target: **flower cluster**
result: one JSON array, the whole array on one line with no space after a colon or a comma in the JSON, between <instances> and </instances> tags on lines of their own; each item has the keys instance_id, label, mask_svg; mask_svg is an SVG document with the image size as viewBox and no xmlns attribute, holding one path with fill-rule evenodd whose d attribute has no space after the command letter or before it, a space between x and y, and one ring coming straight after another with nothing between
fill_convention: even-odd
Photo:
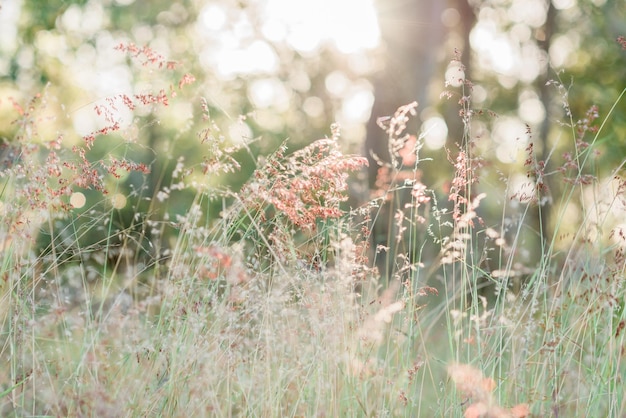
<instances>
[{"instance_id":1,"label":"flower cluster","mask_svg":"<svg viewBox=\"0 0 626 418\"><path fill-rule=\"evenodd\" d=\"M496 382L491 378L484 377L481 371L469 365L455 363L448 367L448 374L455 384L458 390L465 396L471 399L471 403L467 407L464 414L464 418L478 418L482 417L495 418L521 418L528 417L530 413L528 405L524 404L517 405L509 409L499 406L495 400L492 393L496 387Z\"/></svg>"},{"instance_id":2,"label":"flower cluster","mask_svg":"<svg viewBox=\"0 0 626 418\"><path fill-rule=\"evenodd\" d=\"M471 186L479 180L475 174L482 164L480 159L469 156L466 151L461 150L454 160L449 154L448 156L449 160L455 169L455 175L451 182L450 189L448 195L448 200L453 202L454 206L452 216L455 221L459 221L464 215L464 208L469 210L470 202L470 197L466 195L471 191ZM473 222L470 221L470 226L473 226Z\"/></svg>"},{"instance_id":3,"label":"flower cluster","mask_svg":"<svg viewBox=\"0 0 626 418\"><path fill-rule=\"evenodd\" d=\"M169 85L169 95L164 88L155 93L149 92L130 95L122 93L104 99L104 103L99 103L94 106L94 110L97 115L103 117L106 124L105 126L86 135L83 138L86 144L87 148L91 148L97 136L103 136L113 132L119 131L121 127L119 120L119 106L123 106L129 110L134 111L138 105L145 106L156 105L169 106L169 98L174 98L177 94L174 86ZM148 46L139 47L132 43L128 44L120 44L114 49L127 53L132 58L140 61L142 66L155 65L158 69L175 70L177 65L175 61L168 61L160 54ZM189 73L184 73L177 82L178 90L181 90L184 86L192 84L196 81L195 77Z\"/></svg>"},{"instance_id":4,"label":"flower cluster","mask_svg":"<svg viewBox=\"0 0 626 418\"><path fill-rule=\"evenodd\" d=\"M405 165L409 165L413 163L410 158L407 152L407 143L416 144L416 136L406 133L407 127L410 117L416 115L417 102L413 102L399 107L392 117L382 117L377 119L378 126L384 130L388 136L388 141L389 153L394 159L394 168L396 168L400 159Z\"/></svg>"},{"instance_id":5,"label":"flower cluster","mask_svg":"<svg viewBox=\"0 0 626 418\"><path fill-rule=\"evenodd\" d=\"M259 207L266 203L271 204L279 214L285 216L293 225L310 230L314 230L318 219L338 218L342 213L339 204L347 199L345 193L348 187L348 173L356 171L367 165L366 158L350 155L344 155L339 149L336 139L321 139L285 158L286 145L284 145L272 156L268 160L264 167L256 171L253 180L246 185L241 194L250 205Z\"/></svg>"}]
</instances>

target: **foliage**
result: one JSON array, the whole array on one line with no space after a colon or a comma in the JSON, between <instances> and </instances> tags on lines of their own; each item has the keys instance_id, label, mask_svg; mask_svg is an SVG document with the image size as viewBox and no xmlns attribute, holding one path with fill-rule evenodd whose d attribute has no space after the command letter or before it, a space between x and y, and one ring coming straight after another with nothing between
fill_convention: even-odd
<instances>
[{"instance_id":1,"label":"foliage","mask_svg":"<svg viewBox=\"0 0 626 418\"><path fill-rule=\"evenodd\" d=\"M526 127L522 179L491 160L490 136L480 136L481 123L498 115L474 106L475 87L459 68L458 84L448 86L444 96L456 99L464 136L441 160L424 157L424 135L411 131L408 124L419 104L409 103L378 122L388 138L390 162L379 162L377 188L363 205L353 205L348 196L367 160L346 152L339 124L331 124L329 136L310 142L307 129L291 141L260 143L255 135L232 138L230 123L247 124L253 116L249 104L234 118L201 93L207 80L195 72L197 63L179 62L150 46L129 42L109 43L112 61L133 69L129 88L100 96L80 111L95 122L88 129L74 130L57 120L67 107L62 85L51 83L33 96L3 99L12 120L0 156L0 362L0 416L432 416L495 417L625 415L624 377L626 232L623 225L626 184L622 161L600 170L598 151L620 117L626 90L614 91L607 112L590 105L581 112L570 103L572 88L558 79L550 83L564 110L564 120L554 121L558 154L541 155L533 127ZM552 235L533 228L532 214L549 209L556 213ZM187 21L174 6L167 15L148 16L176 29ZM426 174L433 166L453 174L434 185ZM379 224L386 224L384 241L373 236ZM537 263L526 254L531 250L540 253Z\"/></svg>"},{"instance_id":2,"label":"foliage","mask_svg":"<svg viewBox=\"0 0 626 418\"><path fill-rule=\"evenodd\" d=\"M203 101L197 104L204 127L197 138L206 151L201 162L187 165L183 156L171 155L176 164L169 181L152 196L128 196L138 205L130 227L118 228L116 200L119 176L160 177L153 165L116 157L92 161L90 153L117 133L117 114L109 110L123 106L135 111L145 105L167 111L193 79L183 73L175 88L137 96L116 96L93 108L109 122L74 147L62 148L63 135L43 142L39 127L51 96L45 92L24 105L14 102L16 133L3 155L1 360L9 366L0 374L2 415L119 416L307 415L496 416L623 414L626 403L620 385L624 339L624 231L616 220L623 216L625 183L618 166L610 179L598 178L587 172L598 138L610 127L611 113L602 118L593 110L578 122L570 121L573 136L571 156L561 169L547 174L529 144L526 164L531 188L510 191L526 209L551 204L541 183L546 176L561 177L565 192L558 202L562 225L542 249L544 256L539 265L523 265L517 255L525 249L520 226L482 226L480 207L498 197L476 192L483 166L471 130L473 114L471 82L460 86L466 135L465 147L449 153L455 176L450 179L449 208L420 180L418 168L433 163L419 158L423 139L407 132L406 122L417 104L409 104L381 122L398 163L390 163L375 199L360 209L345 208L348 174L362 168L366 160L339 151L340 127L332 126L331 135L290 154L286 144L262 161L242 188L236 191L202 179L239 170L235 155L250 144L215 146L222 138ZM369 248L370 232L385 204L405 198L393 217L393 274L384 290L373 260L388 248ZM591 194L575 230L565 224L568 205ZM128 44L120 47L135 59L158 57L154 51ZM184 190L194 197L180 214L169 211ZM440 250L432 259L419 249L418 233ZM84 246L83 235L102 228L103 241ZM44 251L35 244L43 229L50 238ZM82 210L90 193L102 201ZM212 215L210 201L221 202L220 216ZM157 69L167 75L170 69L156 58Z\"/></svg>"}]
</instances>

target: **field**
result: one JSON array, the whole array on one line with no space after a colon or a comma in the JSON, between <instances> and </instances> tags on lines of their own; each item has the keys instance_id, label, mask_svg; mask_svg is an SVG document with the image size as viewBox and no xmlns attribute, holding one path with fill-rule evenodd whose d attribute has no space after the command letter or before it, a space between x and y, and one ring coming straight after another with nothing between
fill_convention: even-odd
<instances>
[{"instance_id":1,"label":"field","mask_svg":"<svg viewBox=\"0 0 626 418\"><path fill-rule=\"evenodd\" d=\"M0 415L5 416L174 416L406 416L523 417L626 416L625 353L626 182L622 163L600 178L594 165L598 141L610 132L613 108L600 115L592 106L587 114L562 121L563 164L549 173L535 155L533 133L528 131L524 183L513 183L503 174L499 188L483 184L484 163L472 131L473 112L470 82L451 94L460 102L466 135L449 153L448 162L421 159L422 139L405 128L417 104L407 104L382 122L395 163L381 166L377 190L355 205L350 192L368 162L361 156L343 154L340 126L330 126L328 136L292 151L288 142L265 158L255 157L253 175L238 189L207 179L222 178L240 170L237 158L250 144L225 142L201 98L192 104L200 116L198 140L206 149L205 159L190 166L172 151L169 174L126 156L137 144L105 141L119 133L116 108L158 107L163 115L175 97L168 91L138 96L115 96L94 109L107 123L72 147L40 127L55 100L45 91L26 103L12 103L17 135L4 145L1 162L0 287ZM429 164L449 164L453 173L444 196L420 181ZM120 51L155 65L148 50L122 44ZM140 186L148 174L162 180L151 196ZM115 153L95 161L89 155L97 147L113 146ZM501 223L486 225L481 217L484 211L501 213ZM189 89L194 77L183 74L173 91ZM118 179L137 179L129 192L116 189ZM559 194L551 194L549 184L559 184ZM386 239L373 235L383 229Z\"/></svg>"}]
</instances>

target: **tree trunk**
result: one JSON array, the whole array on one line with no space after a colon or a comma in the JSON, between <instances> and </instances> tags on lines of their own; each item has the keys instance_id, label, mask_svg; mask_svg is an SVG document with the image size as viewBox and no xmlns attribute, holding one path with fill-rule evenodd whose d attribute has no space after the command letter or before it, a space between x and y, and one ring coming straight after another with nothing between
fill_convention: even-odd
<instances>
[{"instance_id":1,"label":"tree trunk","mask_svg":"<svg viewBox=\"0 0 626 418\"><path fill-rule=\"evenodd\" d=\"M375 186L380 161L390 162L387 134L377 125L378 118L393 115L400 106L416 101L419 103L418 112L427 106L429 89L433 75L437 74L438 61L445 36L445 30L440 18L447 2L438 0L379 0L377 5L382 39L384 47L384 63L373 81L375 97L371 118L368 123L365 151L370 163L368 175L370 188ZM393 216L400 203L391 201L383 207L372 232L372 242L374 250L378 245L390 245L395 239ZM393 271L393 263L395 251L377 255L377 265L383 277L388 277ZM418 117L414 117L408 126L408 132L417 134L420 121Z\"/></svg>"},{"instance_id":2,"label":"tree trunk","mask_svg":"<svg viewBox=\"0 0 626 418\"><path fill-rule=\"evenodd\" d=\"M374 81L375 99L370 120L367 127L366 154L370 159L370 186L374 185L378 166L370 155L375 154L383 160L389 162L390 158L387 148L387 136L376 123L378 118L392 115L398 107L417 100L420 109L424 109L428 101L428 89L438 63L438 57L444 38L445 33L441 20L441 14L446 3L438 0L422 1L392 0L379 0L378 7L382 40L385 49L383 69L376 75ZM410 128L411 132L417 132L418 121L414 120Z\"/></svg>"}]
</instances>

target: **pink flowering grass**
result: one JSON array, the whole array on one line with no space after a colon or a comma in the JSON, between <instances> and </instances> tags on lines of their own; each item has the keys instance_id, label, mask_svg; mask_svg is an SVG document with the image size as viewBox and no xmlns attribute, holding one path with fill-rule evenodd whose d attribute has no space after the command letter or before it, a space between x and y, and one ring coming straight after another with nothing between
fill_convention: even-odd
<instances>
[{"instance_id":1,"label":"pink flowering grass","mask_svg":"<svg viewBox=\"0 0 626 418\"><path fill-rule=\"evenodd\" d=\"M265 166L255 172L253 180L244 186L241 195L247 198L242 202L249 208L273 206L275 216L285 217L290 223L299 228L311 230L316 229L316 222L320 220L339 218L344 212L340 205L347 200L348 178L349 173L357 171L367 165L367 161L364 157L343 155L339 149L338 134L335 138L318 140L289 156L285 157L286 146L282 147L268 159Z\"/></svg>"},{"instance_id":2,"label":"pink flowering grass","mask_svg":"<svg viewBox=\"0 0 626 418\"><path fill-rule=\"evenodd\" d=\"M473 129L472 118L495 116L472 108L472 84L466 80L443 96L457 99L465 134L436 162L425 154L423 137L406 129L419 104L407 104L379 121L388 136L391 163L379 162L379 177L369 202L350 208L349 187L367 162L363 157L343 153L339 125L331 125L329 135L296 149L289 141L265 157L253 156L249 143L229 140L208 101L190 91L194 76L151 48L122 43L117 49L136 66L162 78L153 91L137 94L121 93L93 104L102 126L82 137L70 131L52 135L39 128L53 110L47 90L25 103L9 102L15 116L12 138L1 149L0 361L0 416L427 416L498 417L624 415L626 408L621 385L626 329L623 305L626 231L622 224L626 186L621 165L603 177L594 169L600 136L609 128L613 110L591 108L578 122L568 109L562 139L548 160L539 159L530 126L520 163L508 172L492 165ZM198 155L181 155L173 145L161 154L125 133L119 110L130 111L137 131L150 130L178 101L189 102L197 118L190 124ZM242 172L241 152L252 157L253 173L236 190L222 180ZM551 209L553 217L540 236L530 227L535 211ZM448 168L445 181L429 185L428 171L434 163ZM526 257L526 246L539 242L540 259ZM497 223L488 214L495 207L502 213ZM518 173L526 182L510 181ZM568 216L577 212L575 226Z\"/></svg>"}]
</instances>

